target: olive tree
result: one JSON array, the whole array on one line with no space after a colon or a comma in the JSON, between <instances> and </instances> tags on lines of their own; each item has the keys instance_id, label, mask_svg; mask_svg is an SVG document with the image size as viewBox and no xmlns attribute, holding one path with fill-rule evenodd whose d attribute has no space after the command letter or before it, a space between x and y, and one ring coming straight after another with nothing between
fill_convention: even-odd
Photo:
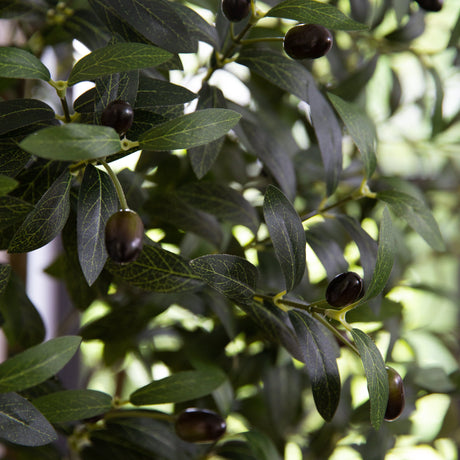
<instances>
[{"instance_id":1,"label":"olive tree","mask_svg":"<svg viewBox=\"0 0 460 460\"><path fill-rule=\"evenodd\" d=\"M0 242L12 261L0 266L0 313L10 355L0 366L0 435L9 458L153 459L326 459L347 445L359 459L384 458L403 435L415 433L422 398L435 394L454 402L459 386L455 339L455 290L445 268L455 271L458 254L458 158L454 151L460 111L450 99L458 59L459 9L455 1L329 0L222 0L78 0L66 2L21 0L1 2L0 16L14 26L23 39L0 48ZM42 248L57 237L63 249L45 271L65 286L77 331L62 323L58 336L45 341L45 326L14 267L15 256ZM415 321L408 292L434 301L424 311L425 325ZM70 388L60 376L78 353L83 358L78 381ZM404 62L411 60L424 93L412 101ZM447 423L429 439L419 438L437 452L441 447L435 441L452 437L455 423ZM87 55L73 60L74 39L88 47ZM42 58L47 51L58 56L58 68L49 68ZM423 360L423 343L431 344L439 359ZM434 48L428 47L436 33L441 34ZM449 419L459 421L454 404ZM91 83L79 94L82 82Z\"/></svg>"}]
</instances>

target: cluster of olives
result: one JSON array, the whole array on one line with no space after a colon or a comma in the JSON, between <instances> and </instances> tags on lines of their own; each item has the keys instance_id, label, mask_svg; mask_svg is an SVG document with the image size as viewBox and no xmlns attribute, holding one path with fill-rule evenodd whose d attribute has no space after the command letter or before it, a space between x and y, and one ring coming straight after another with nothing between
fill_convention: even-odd
<instances>
[{"instance_id":1,"label":"cluster of olives","mask_svg":"<svg viewBox=\"0 0 460 460\"><path fill-rule=\"evenodd\" d=\"M175 420L175 430L177 435L183 440L194 443L204 443L217 441L226 431L226 422L220 415L210 410L195 408L188 408L180 413Z\"/></svg>"},{"instance_id":2,"label":"cluster of olives","mask_svg":"<svg viewBox=\"0 0 460 460\"><path fill-rule=\"evenodd\" d=\"M333 41L331 32L326 28L320 25L314 24L300 24L290 29L286 34L283 41L283 46L286 53L292 58L297 60L302 59L315 59L324 56L331 48ZM222 0L222 10L226 18L232 22L238 22L244 19L249 15L251 7L251 0Z\"/></svg>"},{"instance_id":3,"label":"cluster of olives","mask_svg":"<svg viewBox=\"0 0 460 460\"><path fill-rule=\"evenodd\" d=\"M134 261L139 255L142 249L143 245L144 225L139 215L134 211L130 209L120 209L109 218L106 224L105 231L105 237L106 249L109 256L115 262L124 264ZM133 123L134 113L132 106L127 102L120 100L114 100L107 105L101 116L101 124L105 126L112 127L118 134L122 135L127 132Z\"/></svg>"},{"instance_id":4,"label":"cluster of olives","mask_svg":"<svg viewBox=\"0 0 460 460\"><path fill-rule=\"evenodd\" d=\"M441 10L443 5L443 0L415 0L419 5L421 8L427 11L437 12Z\"/></svg>"}]
</instances>

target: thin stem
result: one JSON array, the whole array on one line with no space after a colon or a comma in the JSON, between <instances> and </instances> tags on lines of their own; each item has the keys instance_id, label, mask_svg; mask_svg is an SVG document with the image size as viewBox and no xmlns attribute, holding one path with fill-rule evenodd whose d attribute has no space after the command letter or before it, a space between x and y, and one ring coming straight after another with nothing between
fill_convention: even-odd
<instances>
[{"instance_id":1,"label":"thin stem","mask_svg":"<svg viewBox=\"0 0 460 460\"><path fill-rule=\"evenodd\" d=\"M356 354L359 356L361 355L355 345L348 340L331 324L322 316L317 313L312 313L312 316L319 321L326 327L342 342L348 347Z\"/></svg>"},{"instance_id":2,"label":"thin stem","mask_svg":"<svg viewBox=\"0 0 460 460\"><path fill-rule=\"evenodd\" d=\"M65 98L60 98L61 103L64 113L64 118L66 123L70 123L71 122L71 118L70 114L69 109L66 98L64 97Z\"/></svg>"},{"instance_id":3,"label":"thin stem","mask_svg":"<svg viewBox=\"0 0 460 460\"><path fill-rule=\"evenodd\" d=\"M110 177L116 189L121 208L122 209L129 209L128 206L126 198L122 187L117 176L109 165L105 160L106 159L99 159L98 161L103 165Z\"/></svg>"},{"instance_id":4,"label":"thin stem","mask_svg":"<svg viewBox=\"0 0 460 460\"><path fill-rule=\"evenodd\" d=\"M128 417L137 418L150 418L159 420L163 420L171 422L174 422L176 416L160 412L156 412L147 410L115 410L109 412L104 415L104 419L124 418Z\"/></svg>"}]
</instances>

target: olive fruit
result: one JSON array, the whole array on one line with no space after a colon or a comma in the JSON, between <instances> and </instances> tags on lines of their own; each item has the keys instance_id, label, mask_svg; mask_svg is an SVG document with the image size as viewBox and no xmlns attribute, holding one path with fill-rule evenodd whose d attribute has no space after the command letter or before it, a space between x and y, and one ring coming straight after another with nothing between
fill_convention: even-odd
<instances>
[{"instance_id":1,"label":"olive fruit","mask_svg":"<svg viewBox=\"0 0 460 460\"><path fill-rule=\"evenodd\" d=\"M443 0L416 0L416 1L422 9L429 11L436 12L440 11L442 8L443 4Z\"/></svg>"},{"instance_id":2,"label":"olive fruit","mask_svg":"<svg viewBox=\"0 0 460 460\"><path fill-rule=\"evenodd\" d=\"M292 58L297 60L306 58L315 59L324 56L331 48L333 41L331 32L323 26L314 24L300 24L289 29L284 38L283 46L286 53Z\"/></svg>"},{"instance_id":3,"label":"olive fruit","mask_svg":"<svg viewBox=\"0 0 460 460\"><path fill-rule=\"evenodd\" d=\"M106 107L102 113L101 118L101 125L108 126L114 128L117 133L121 135L127 132L133 123L134 113L132 106L127 102L120 100L116 100L109 103Z\"/></svg>"},{"instance_id":4,"label":"olive fruit","mask_svg":"<svg viewBox=\"0 0 460 460\"><path fill-rule=\"evenodd\" d=\"M401 414L404 408L405 402L405 394L403 382L402 378L397 371L390 367L386 367L387 372L388 376L389 388L389 396L387 406L384 417L385 421L393 421L397 419Z\"/></svg>"},{"instance_id":5,"label":"olive fruit","mask_svg":"<svg viewBox=\"0 0 460 460\"><path fill-rule=\"evenodd\" d=\"M122 209L111 215L107 222L105 229L105 242L108 255L114 261L120 263L126 263L134 261L140 253L143 245L144 227L143 223L139 216L135 211L128 209Z\"/></svg>"},{"instance_id":6,"label":"olive fruit","mask_svg":"<svg viewBox=\"0 0 460 460\"><path fill-rule=\"evenodd\" d=\"M247 17L250 11L251 0L222 0L222 9L225 16L229 21L234 22L238 22L242 20Z\"/></svg>"},{"instance_id":7,"label":"olive fruit","mask_svg":"<svg viewBox=\"0 0 460 460\"><path fill-rule=\"evenodd\" d=\"M334 277L326 288L326 300L331 306L339 308L344 307L355 302L364 295L363 279L355 272L344 272Z\"/></svg>"},{"instance_id":8,"label":"olive fruit","mask_svg":"<svg viewBox=\"0 0 460 460\"><path fill-rule=\"evenodd\" d=\"M198 443L213 442L219 439L226 432L226 422L220 415L210 410L195 408L188 408L180 413L177 417L175 423L175 430L177 435L182 439L188 442Z\"/></svg>"}]
</instances>

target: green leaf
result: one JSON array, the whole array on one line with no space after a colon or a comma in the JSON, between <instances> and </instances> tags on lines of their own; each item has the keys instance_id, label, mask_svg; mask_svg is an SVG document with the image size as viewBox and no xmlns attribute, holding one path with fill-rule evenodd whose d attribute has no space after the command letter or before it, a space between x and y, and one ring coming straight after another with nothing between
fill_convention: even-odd
<instances>
[{"instance_id":1,"label":"green leaf","mask_svg":"<svg viewBox=\"0 0 460 460\"><path fill-rule=\"evenodd\" d=\"M120 34L132 42L145 39L172 53L188 53L197 51L198 41L195 37L191 37L187 27L174 7L167 0L91 0L90 3L108 24L111 31Z\"/></svg>"},{"instance_id":2,"label":"green leaf","mask_svg":"<svg viewBox=\"0 0 460 460\"><path fill-rule=\"evenodd\" d=\"M378 249L376 263L372 279L361 301L364 302L371 299L379 294L384 288L390 276L394 260L395 248L395 244L393 235L391 218L387 209L385 207L380 225Z\"/></svg>"},{"instance_id":3,"label":"green leaf","mask_svg":"<svg viewBox=\"0 0 460 460\"><path fill-rule=\"evenodd\" d=\"M63 368L73 356L79 347L82 338L75 336L62 336L32 347L12 357L0 364L0 392L19 391L32 387L41 383L53 376Z\"/></svg>"},{"instance_id":4,"label":"green leaf","mask_svg":"<svg viewBox=\"0 0 460 460\"><path fill-rule=\"evenodd\" d=\"M264 198L263 209L265 221L268 228L275 252L277 258L279 262L285 279L286 289L288 292L295 288L301 281L306 269L306 243L305 234L301 220L297 212L289 201L280 190L271 185L267 189Z\"/></svg>"},{"instance_id":5,"label":"green leaf","mask_svg":"<svg viewBox=\"0 0 460 460\"><path fill-rule=\"evenodd\" d=\"M372 339L365 333L358 329L352 329L351 333L354 341L359 351L363 364L367 380L367 384L371 408L371 424L377 430L381 425L383 421L388 402L389 390L388 376L383 359L378 349Z\"/></svg>"},{"instance_id":6,"label":"green leaf","mask_svg":"<svg viewBox=\"0 0 460 460\"><path fill-rule=\"evenodd\" d=\"M274 342L283 345L290 354L299 361L302 361L303 357L302 351L292 327L288 314L269 301L264 301L254 298L253 302L249 303L238 303L238 305L255 323L258 327L262 329L268 339Z\"/></svg>"},{"instance_id":7,"label":"green leaf","mask_svg":"<svg viewBox=\"0 0 460 460\"><path fill-rule=\"evenodd\" d=\"M221 150L225 140L225 136L220 138L207 144L189 149L187 153L193 170L198 179L203 178L207 172L211 169ZM198 98L197 110L201 110L209 108L224 108L226 104L224 96L221 90L206 83L204 83L198 95L199 99Z\"/></svg>"},{"instance_id":8,"label":"green leaf","mask_svg":"<svg viewBox=\"0 0 460 460\"><path fill-rule=\"evenodd\" d=\"M91 159L95 159L116 153L121 150L121 145L119 137L115 130L109 127L74 123L64 125L47 127L28 136L20 143L20 147L28 152L43 158L54 160L71 161L76 162Z\"/></svg>"},{"instance_id":9,"label":"green leaf","mask_svg":"<svg viewBox=\"0 0 460 460\"><path fill-rule=\"evenodd\" d=\"M434 218L429 208L420 200L411 195L395 190L388 190L377 193L377 198L387 203L392 211L400 218L405 220L432 248L438 251L445 251L445 245L437 223Z\"/></svg>"},{"instance_id":10,"label":"green leaf","mask_svg":"<svg viewBox=\"0 0 460 460\"><path fill-rule=\"evenodd\" d=\"M4 175L0 174L0 197L2 197L7 194L11 191L15 189L18 184L18 181L11 177Z\"/></svg>"},{"instance_id":11,"label":"green leaf","mask_svg":"<svg viewBox=\"0 0 460 460\"><path fill-rule=\"evenodd\" d=\"M344 15L342 12L332 5L326 4L311 0L285 0L269 10L265 16L297 20L299 22L309 24L307 23L320 24L330 29L345 30L366 30L368 27L353 20Z\"/></svg>"},{"instance_id":12,"label":"green leaf","mask_svg":"<svg viewBox=\"0 0 460 460\"><path fill-rule=\"evenodd\" d=\"M116 191L112 181L106 173L91 165L87 165L79 191L77 218L77 239L79 260L84 275L89 285L92 285L98 277L104 266L108 256L105 247L105 225L110 216L119 209Z\"/></svg>"},{"instance_id":13,"label":"green leaf","mask_svg":"<svg viewBox=\"0 0 460 460\"><path fill-rule=\"evenodd\" d=\"M146 290L165 293L172 292L180 292L194 290L203 284L201 280L193 271L185 259L180 256L165 250L159 246L149 245L144 245L142 252L136 261L125 265L110 263L109 269L112 273L131 285Z\"/></svg>"},{"instance_id":14,"label":"green leaf","mask_svg":"<svg viewBox=\"0 0 460 460\"><path fill-rule=\"evenodd\" d=\"M0 438L12 443L24 446L29 446L33 447L46 445L57 439L57 435L54 429L46 419L31 403L21 396L15 393L11 392L10 393L0 394Z\"/></svg>"},{"instance_id":15,"label":"green leaf","mask_svg":"<svg viewBox=\"0 0 460 460\"><path fill-rule=\"evenodd\" d=\"M223 254L219 255L209 254L190 261L190 264L195 273L220 293L233 300L243 303L248 303L254 295L257 282L258 274L257 268L245 259L236 256Z\"/></svg>"},{"instance_id":16,"label":"green leaf","mask_svg":"<svg viewBox=\"0 0 460 460\"><path fill-rule=\"evenodd\" d=\"M280 460L281 458L272 439L268 436L260 431L255 430L251 430L243 433L243 435L247 440L252 452L257 460Z\"/></svg>"},{"instance_id":17,"label":"green leaf","mask_svg":"<svg viewBox=\"0 0 460 460\"><path fill-rule=\"evenodd\" d=\"M280 53L273 50L247 46L243 48L237 60L238 63L246 66L252 71L273 84L304 101L308 101L307 85L313 82L313 78L309 71L298 62L288 58Z\"/></svg>"},{"instance_id":18,"label":"green leaf","mask_svg":"<svg viewBox=\"0 0 460 460\"><path fill-rule=\"evenodd\" d=\"M45 245L51 241L57 236L64 226L67 220L70 209L69 195L72 176L67 169L51 186L36 205L33 211L29 213L24 221L14 235L7 250L11 253L20 252L28 252L39 248Z\"/></svg>"},{"instance_id":19,"label":"green leaf","mask_svg":"<svg viewBox=\"0 0 460 460\"><path fill-rule=\"evenodd\" d=\"M274 178L286 196L290 199L294 199L296 192L296 177L292 160L289 154L276 136L272 135L270 129L264 124L262 119L249 120L244 116L236 128L239 140L247 149L251 153L257 156L261 161L269 172Z\"/></svg>"},{"instance_id":20,"label":"green leaf","mask_svg":"<svg viewBox=\"0 0 460 460\"><path fill-rule=\"evenodd\" d=\"M132 70L141 69L157 66L165 62L172 57L171 53L151 45L139 43L117 43L96 50L82 58L76 63L71 72L68 81L68 85L71 86L79 82L87 80L93 80L98 77L115 73Z\"/></svg>"},{"instance_id":21,"label":"green leaf","mask_svg":"<svg viewBox=\"0 0 460 460\"><path fill-rule=\"evenodd\" d=\"M0 313L4 321L2 329L7 338L10 349L15 350L20 350L39 344L45 337L45 328L41 317L35 307L27 296L24 284L19 276L9 270L4 272L6 266L2 266L2 287L4 291L0 298ZM5 286L5 282L9 283Z\"/></svg>"},{"instance_id":22,"label":"green leaf","mask_svg":"<svg viewBox=\"0 0 460 460\"><path fill-rule=\"evenodd\" d=\"M193 400L210 394L226 380L226 374L217 368L211 367L204 369L178 372L160 380L154 381L131 394L130 398L130 402L135 405L148 405L153 404L176 403Z\"/></svg>"},{"instance_id":23,"label":"green leaf","mask_svg":"<svg viewBox=\"0 0 460 460\"><path fill-rule=\"evenodd\" d=\"M303 353L303 361L306 365L306 370L310 378L315 404L320 414L326 421L330 421L333 417L339 403L341 386L339 373L336 360L340 354L335 340L324 326L306 312L302 310L293 309L289 311L289 316L296 332L299 343Z\"/></svg>"},{"instance_id":24,"label":"green leaf","mask_svg":"<svg viewBox=\"0 0 460 460\"><path fill-rule=\"evenodd\" d=\"M41 61L32 54L22 49L11 47L0 47L0 77L10 78L39 79L46 81L50 80L50 74L48 69L41 62Z\"/></svg>"},{"instance_id":25,"label":"green leaf","mask_svg":"<svg viewBox=\"0 0 460 460\"><path fill-rule=\"evenodd\" d=\"M43 102L35 99L13 99L13 100L0 101L0 135L38 122L45 121L54 120L55 116L54 110L50 106Z\"/></svg>"},{"instance_id":26,"label":"green leaf","mask_svg":"<svg viewBox=\"0 0 460 460\"><path fill-rule=\"evenodd\" d=\"M180 188L178 192L180 197L189 204L213 215L219 218L235 224L240 224L246 226L256 235L259 224L257 213L252 205L243 197L241 193L227 186L208 181L209 182L202 181L198 182L191 182Z\"/></svg>"},{"instance_id":27,"label":"green leaf","mask_svg":"<svg viewBox=\"0 0 460 460\"><path fill-rule=\"evenodd\" d=\"M332 93L328 93L329 98L345 125L350 135L361 153L365 169L366 178L369 179L375 171L376 165L376 159L375 152L377 140L375 126L365 112L360 109L357 105L345 101Z\"/></svg>"},{"instance_id":28,"label":"green leaf","mask_svg":"<svg viewBox=\"0 0 460 460\"><path fill-rule=\"evenodd\" d=\"M112 407L112 397L105 393L98 391L81 389L83 390L69 390L52 393L32 400L33 405L52 423L61 423L79 420L92 417L108 412Z\"/></svg>"},{"instance_id":29,"label":"green leaf","mask_svg":"<svg viewBox=\"0 0 460 460\"><path fill-rule=\"evenodd\" d=\"M325 179L327 187L327 192L329 196L334 192L338 184L342 168L342 134L341 129L334 112L325 98L316 86L317 85L313 83L308 85L308 101L310 105L311 113L311 120L316 135L322 158L325 172Z\"/></svg>"},{"instance_id":30,"label":"green leaf","mask_svg":"<svg viewBox=\"0 0 460 460\"><path fill-rule=\"evenodd\" d=\"M186 88L178 85L173 84L168 81L150 78L140 77L135 106L136 109L152 109L161 106L166 106L183 104L191 101L197 97L197 95Z\"/></svg>"},{"instance_id":31,"label":"green leaf","mask_svg":"<svg viewBox=\"0 0 460 460\"><path fill-rule=\"evenodd\" d=\"M139 141L141 149L160 150L164 150L181 149L193 147L211 142L223 136L239 122L240 115L232 110L215 108L197 111L165 122L154 127L141 135Z\"/></svg>"}]
</instances>

